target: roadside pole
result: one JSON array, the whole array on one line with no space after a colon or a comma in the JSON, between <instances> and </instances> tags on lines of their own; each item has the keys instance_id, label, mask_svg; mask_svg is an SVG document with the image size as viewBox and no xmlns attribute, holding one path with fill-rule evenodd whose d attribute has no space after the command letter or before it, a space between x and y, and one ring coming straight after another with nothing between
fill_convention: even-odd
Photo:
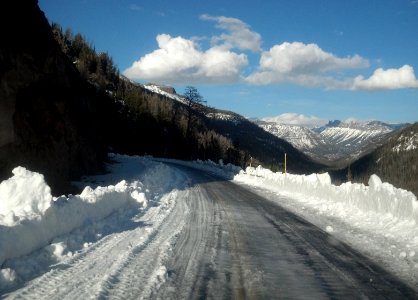
<instances>
[{"instance_id":1,"label":"roadside pole","mask_svg":"<svg viewBox=\"0 0 418 300\"><path fill-rule=\"evenodd\" d=\"M284 156L284 173L286 177L287 169L287 153L285 153Z\"/></svg>"}]
</instances>

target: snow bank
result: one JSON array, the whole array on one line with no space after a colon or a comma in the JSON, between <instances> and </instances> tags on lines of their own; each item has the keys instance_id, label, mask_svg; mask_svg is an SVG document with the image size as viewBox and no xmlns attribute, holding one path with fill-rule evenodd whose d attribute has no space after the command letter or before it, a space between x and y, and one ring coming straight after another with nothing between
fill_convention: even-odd
<instances>
[{"instance_id":1,"label":"snow bank","mask_svg":"<svg viewBox=\"0 0 418 300\"><path fill-rule=\"evenodd\" d=\"M104 187L100 186L93 188L86 186L80 195L72 195L55 198L51 195L51 191L41 174L29 171L21 167L15 168L13 172L14 176L0 183L0 267L6 259L15 258L29 253L47 244L56 237L69 232L84 225L103 219L122 207L128 205L145 208L149 201L154 201L157 194L177 184L174 172L167 166L154 162L147 158L131 157L119 155L111 155L116 161L114 168L123 167L121 174L126 174L130 181L122 180ZM135 167L137 176L141 167L147 169L146 173L141 176L141 181L135 180ZM108 181L114 179L110 174L101 176ZM5 277L4 273L1 277Z\"/></svg>"},{"instance_id":2,"label":"snow bank","mask_svg":"<svg viewBox=\"0 0 418 300\"><path fill-rule=\"evenodd\" d=\"M46 244L55 237L71 231L79 227L88 222L93 222L101 219L109 215L114 211L129 202L136 202L140 201L142 205L147 203L145 197L139 195L140 189L134 186L130 185L123 181L114 186L98 187L94 190L88 186L83 191L80 195L67 197L63 196L52 200L52 196L43 194L40 195L35 192L48 190L46 183L40 181L34 190L28 188L20 190L17 200L25 199L23 210L26 214L21 214L22 209L21 202L17 202L16 210L9 204L15 200L12 196L7 199L9 212L5 215L0 215L0 266L6 258L7 259L22 256ZM44 204L44 202L38 202L45 199L51 199L47 208L43 210L38 209L39 204ZM41 175L26 170L28 184L35 180L30 176L31 172L35 178ZM6 183L3 185L14 184L14 178ZM20 178L22 184L24 184L24 179ZM43 190L38 188L44 186Z\"/></svg>"},{"instance_id":3,"label":"snow bank","mask_svg":"<svg viewBox=\"0 0 418 300\"><path fill-rule=\"evenodd\" d=\"M303 196L307 198L316 198L326 202L342 204L342 209L345 207L355 208L362 212L366 213L370 212L394 218L400 221L412 222L418 225L418 201L414 194L408 191L396 188L392 185L388 183L383 183L378 176L372 175L369 180L368 187L362 184L352 183L345 183L339 186L332 185L330 177L328 173L322 174L300 175L284 174L279 172L275 173L260 166L256 168L247 167L246 172L242 171L234 177L234 180L265 187L277 192Z\"/></svg>"}]
</instances>

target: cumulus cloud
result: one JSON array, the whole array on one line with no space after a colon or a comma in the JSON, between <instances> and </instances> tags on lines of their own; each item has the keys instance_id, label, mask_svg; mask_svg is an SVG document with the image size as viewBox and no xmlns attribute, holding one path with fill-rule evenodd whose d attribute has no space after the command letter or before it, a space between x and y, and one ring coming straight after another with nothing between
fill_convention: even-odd
<instances>
[{"instance_id":1,"label":"cumulus cloud","mask_svg":"<svg viewBox=\"0 0 418 300\"><path fill-rule=\"evenodd\" d=\"M142 57L129 68L124 71L124 75L131 79L138 79L170 83L183 83L187 84L196 83L223 83L234 82L239 79L241 69L248 64L246 54L238 54L222 47L213 47L205 51L200 50L196 42L182 37L172 37L167 34L161 34L157 36L158 49Z\"/></svg>"},{"instance_id":2,"label":"cumulus cloud","mask_svg":"<svg viewBox=\"0 0 418 300\"><path fill-rule=\"evenodd\" d=\"M211 38L211 46L205 50L201 48L199 38L193 37L188 39L180 36L174 37L167 34L159 34L156 38L158 45L157 49L141 57L124 71L124 75L133 80L146 80L169 84L196 84L203 83L220 84L242 82L258 85L264 85L290 83L306 87L319 87L327 89L356 90L366 90L370 91L379 90L409 88L418 88L418 83L412 66L406 65L398 69L377 69L368 79L361 75L354 77L345 77L347 70L369 68L369 61L357 54L345 57L340 57L324 50L314 43L308 44L300 42L286 42L276 45L265 51L261 50L261 36L256 32L252 31L249 25L239 19L222 16L211 16L206 14L199 16L201 20L215 22L217 28L221 29L222 33ZM253 73L245 75L243 70L248 64L247 51L261 53L258 68Z\"/></svg>"},{"instance_id":3,"label":"cumulus cloud","mask_svg":"<svg viewBox=\"0 0 418 300\"><path fill-rule=\"evenodd\" d=\"M311 128L325 125L327 122L327 120L319 118L315 116L306 116L302 114L292 113L285 113L275 117L266 117L262 119L263 121L270 122L274 122L282 124L291 125L295 125L307 127Z\"/></svg>"},{"instance_id":4,"label":"cumulus cloud","mask_svg":"<svg viewBox=\"0 0 418 300\"><path fill-rule=\"evenodd\" d=\"M339 84L332 76L326 75L335 72L350 69L364 68L369 66L369 62L358 55L350 56L352 57L341 58L323 50L317 44L306 44L299 42L285 42L281 44L273 46L270 50L262 53L258 71L247 77L247 81L254 84L272 84L276 83L289 82L307 86L335 86Z\"/></svg>"},{"instance_id":5,"label":"cumulus cloud","mask_svg":"<svg viewBox=\"0 0 418 300\"><path fill-rule=\"evenodd\" d=\"M209 21L213 21L217 22L216 27L221 29L227 31L227 33L223 33L218 36L214 36L211 41L216 45L227 48L228 49L237 48L241 50L250 50L254 52L258 52L261 51L261 35L256 32L250 30L249 25L238 19L229 17L221 16L212 16L205 14L200 16L201 20Z\"/></svg>"},{"instance_id":6,"label":"cumulus cloud","mask_svg":"<svg viewBox=\"0 0 418 300\"><path fill-rule=\"evenodd\" d=\"M418 81L415 75L413 67L409 65L405 65L398 69L389 69L385 70L381 68L377 69L370 77L366 79L362 75L355 77L351 89L356 90L386 90L391 89L414 88L418 88Z\"/></svg>"}]
</instances>

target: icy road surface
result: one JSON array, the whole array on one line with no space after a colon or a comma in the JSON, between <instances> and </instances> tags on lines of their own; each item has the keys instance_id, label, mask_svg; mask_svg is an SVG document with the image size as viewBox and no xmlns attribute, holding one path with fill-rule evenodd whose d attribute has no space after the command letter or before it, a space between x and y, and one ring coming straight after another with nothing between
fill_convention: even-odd
<instances>
[{"instance_id":1,"label":"icy road surface","mask_svg":"<svg viewBox=\"0 0 418 300\"><path fill-rule=\"evenodd\" d=\"M162 299L213 299L236 298L240 299L305 298L315 299L340 298L378 298L401 299L418 297L417 292L410 288L357 252L311 224L245 188L202 171L172 165L189 178L187 187L165 194L160 205L149 209L147 213L122 230L106 236L88 248L29 282L24 286L3 296L14 299L85 299L90 298L131 299L151 298Z\"/></svg>"}]
</instances>

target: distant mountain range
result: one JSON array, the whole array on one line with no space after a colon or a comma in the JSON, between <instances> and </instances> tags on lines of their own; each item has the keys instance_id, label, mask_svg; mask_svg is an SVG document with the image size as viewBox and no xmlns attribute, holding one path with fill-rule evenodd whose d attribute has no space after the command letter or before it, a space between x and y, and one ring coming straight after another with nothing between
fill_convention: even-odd
<instances>
[{"instance_id":1,"label":"distant mountain range","mask_svg":"<svg viewBox=\"0 0 418 300\"><path fill-rule=\"evenodd\" d=\"M310 128L294 125L289 125L256 119L252 121L265 130L273 134L290 142L293 146L319 161L325 163L342 166L355 160L364 154L369 152L381 145L397 130L407 125L405 124L389 124L377 121L361 122L351 121L345 122L337 120L331 121L324 126L315 128Z\"/></svg>"},{"instance_id":2,"label":"distant mountain range","mask_svg":"<svg viewBox=\"0 0 418 300\"><path fill-rule=\"evenodd\" d=\"M335 167L343 167L359 158L363 155L369 153L381 145L397 130L406 126L406 124L389 124L378 121L370 121L366 122L333 120L324 126L315 128L311 128L295 125L289 125L271 121L266 121L258 119L247 119L233 112L212 109L205 114L211 122L209 123L223 122L224 127L229 123L236 126L241 123L250 121L271 134L290 143L294 147L322 164L326 164ZM184 101L182 96L177 94L174 88L151 83L143 85L145 89L183 103ZM256 137L260 140L260 132ZM217 131L222 131L218 126ZM229 131L228 135L232 135Z\"/></svg>"}]
</instances>

